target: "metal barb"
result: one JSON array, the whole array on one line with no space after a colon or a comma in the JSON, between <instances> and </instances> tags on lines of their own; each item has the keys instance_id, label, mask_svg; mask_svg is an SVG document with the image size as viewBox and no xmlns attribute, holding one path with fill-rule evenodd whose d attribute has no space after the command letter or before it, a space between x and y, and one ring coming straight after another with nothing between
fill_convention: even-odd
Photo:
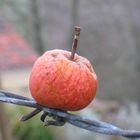
<instances>
[{"instance_id":1,"label":"metal barb","mask_svg":"<svg viewBox=\"0 0 140 140\"><path fill-rule=\"evenodd\" d=\"M30 119L42 111L40 109L36 109L34 110L30 113L21 117L20 121L26 121Z\"/></svg>"}]
</instances>

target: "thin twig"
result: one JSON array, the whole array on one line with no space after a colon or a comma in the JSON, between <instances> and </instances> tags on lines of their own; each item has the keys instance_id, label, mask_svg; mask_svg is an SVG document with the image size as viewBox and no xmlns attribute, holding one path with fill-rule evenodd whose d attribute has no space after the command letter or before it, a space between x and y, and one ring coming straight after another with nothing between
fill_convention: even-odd
<instances>
[{"instance_id":1,"label":"thin twig","mask_svg":"<svg viewBox=\"0 0 140 140\"><path fill-rule=\"evenodd\" d=\"M113 135L122 136L132 140L140 140L140 131L132 130L125 130L111 124L104 122L100 121L92 120L87 119L80 116L71 114L61 110L53 109L50 108L45 106L42 106L38 104L32 99L18 95L16 95L12 93L4 91L0 91L0 100L1 102L10 103L18 105L26 106L29 107L36 108L36 110L41 110L48 113L54 115L52 116L60 117L66 121L67 122L75 126L91 131L103 134L109 135Z\"/></svg>"}]
</instances>

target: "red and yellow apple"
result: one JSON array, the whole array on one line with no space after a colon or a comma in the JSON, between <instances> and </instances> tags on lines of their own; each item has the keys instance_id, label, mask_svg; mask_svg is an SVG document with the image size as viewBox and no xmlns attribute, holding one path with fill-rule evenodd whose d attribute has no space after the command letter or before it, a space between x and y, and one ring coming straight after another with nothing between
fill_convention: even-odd
<instances>
[{"instance_id":1,"label":"red and yellow apple","mask_svg":"<svg viewBox=\"0 0 140 140\"><path fill-rule=\"evenodd\" d=\"M85 58L76 54L73 60L69 60L71 54L69 51L59 50L50 50L52 51L48 51L44 54L38 58L38 59L35 63L31 72L29 83L30 90L33 97L39 104L54 108L65 110L79 110L87 106L92 100L95 96L97 87L97 78L92 66L89 61Z\"/></svg>"}]
</instances>

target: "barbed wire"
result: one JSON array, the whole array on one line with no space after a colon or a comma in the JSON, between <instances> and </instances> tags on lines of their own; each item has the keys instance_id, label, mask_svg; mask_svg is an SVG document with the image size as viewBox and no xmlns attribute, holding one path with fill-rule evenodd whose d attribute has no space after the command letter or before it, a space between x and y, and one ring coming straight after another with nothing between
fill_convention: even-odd
<instances>
[{"instance_id":1,"label":"barbed wire","mask_svg":"<svg viewBox=\"0 0 140 140\"><path fill-rule=\"evenodd\" d=\"M0 90L0 101L3 102L8 103L25 106L28 107L35 108L35 110L29 115L28 113L28 116L23 116L22 121L29 119L38 113L42 111L45 113L41 116L41 119L43 122L47 114L48 115L54 118L61 119L66 122L78 127L91 131L103 134L110 135L122 136L131 140L140 140L140 131L122 129L116 126L105 122L93 120L90 120L86 118L76 115L60 110L56 109L54 109L44 106L42 106L36 103L35 100L25 97L9 92L2 90ZM50 121L50 124L55 125L52 121ZM60 126L64 124L63 122Z\"/></svg>"}]
</instances>

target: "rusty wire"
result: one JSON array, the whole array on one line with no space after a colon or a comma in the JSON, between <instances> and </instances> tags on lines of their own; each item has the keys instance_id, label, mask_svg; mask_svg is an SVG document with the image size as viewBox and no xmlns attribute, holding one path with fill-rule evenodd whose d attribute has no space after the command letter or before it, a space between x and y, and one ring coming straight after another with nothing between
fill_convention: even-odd
<instances>
[{"instance_id":1,"label":"rusty wire","mask_svg":"<svg viewBox=\"0 0 140 140\"><path fill-rule=\"evenodd\" d=\"M25 97L9 92L1 90L0 91L0 101L3 102L8 103L25 106L33 108L40 111L37 112L41 112L42 111L57 117L64 119L66 122L78 127L94 132L100 133L102 134L111 135L122 136L131 140L140 140L140 131L133 130L129 130L123 129L111 124L105 122L93 120L90 120L80 116L72 114L69 113L61 110L55 109L50 108L45 106L42 106L38 104L32 99Z\"/></svg>"}]
</instances>

